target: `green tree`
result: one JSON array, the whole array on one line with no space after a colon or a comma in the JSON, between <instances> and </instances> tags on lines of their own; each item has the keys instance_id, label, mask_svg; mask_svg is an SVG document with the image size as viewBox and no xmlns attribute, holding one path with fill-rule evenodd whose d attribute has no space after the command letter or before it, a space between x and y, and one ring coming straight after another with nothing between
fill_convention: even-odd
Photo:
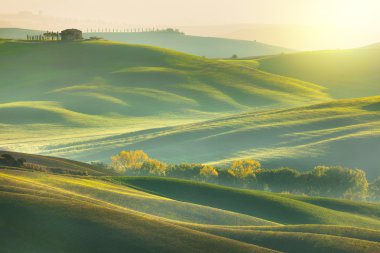
<instances>
[{"instance_id":1,"label":"green tree","mask_svg":"<svg viewBox=\"0 0 380 253\"><path fill-rule=\"evenodd\" d=\"M369 200L374 201L380 201L380 177L375 180L375 181L370 184L369 185L368 196L369 194Z\"/></svg>"},{"instance_id":2,"label":"green tree","mask_svg":"<svg viewBox=\"0 0 380 253\"><path fill-rule=\"evenodd\" d=\"M281 169L269 170L263 170L256 175L258 184L262 190L270 190L276 192L287 192L300 193L298 185L298 178L300 174L298 171L292 169L286 168L279 168Z\"/></svg>"},{"instance_id":3,"label":"green tree","mask_svg":"<svg viewBox=\"0 0 380 253\"><path fill-rule=\"evenodd\" d=\"M368 191L368 183L365 172L363 170L355 169L351 169L345 168L338 166L328 167L330 166L318 166L311 172L311 176L308 183L311 187L311 195L332 197L352 199L365 199L367 195Z\"/></svg>"}]
</instances>

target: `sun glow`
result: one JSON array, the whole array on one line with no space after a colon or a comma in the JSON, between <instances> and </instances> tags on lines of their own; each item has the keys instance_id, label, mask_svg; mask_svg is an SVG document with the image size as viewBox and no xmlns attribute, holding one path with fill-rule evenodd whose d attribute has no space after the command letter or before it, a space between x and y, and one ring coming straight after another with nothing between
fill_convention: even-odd
<instances>
[{"instance_id":1,"label":"sun glow","mask_svg":"<svg viewBox=\"0 0 380 253\"><path fill-rule=\"evenodd\" d=\"M375 26L379 24L375 20L380 10L380 1L376 0L366 0L362 1L356 0L334 0L336 1L322 2L320 4L319 11L314 17L314 23L324 23L329 25L344 26L354 27L361 26Z\"/></svg>"}]
</instances>

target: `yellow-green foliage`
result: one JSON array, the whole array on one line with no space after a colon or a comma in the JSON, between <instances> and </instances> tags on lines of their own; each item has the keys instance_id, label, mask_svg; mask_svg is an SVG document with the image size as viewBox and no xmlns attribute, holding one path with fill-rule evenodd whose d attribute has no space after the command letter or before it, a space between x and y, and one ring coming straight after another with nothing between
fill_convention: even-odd
<instances>
[{"instance_id":1,"label":"yellow-green foliage","mask_svg":"<svg viewBox=\"0 0 380 253\"><path fill-rule=\"evenodd\" d=\"M261 165L260 162L250 159L245 159L247 160L242 160L234 161L231 165L229 170L228 171L229 173L237 178L242 179L244 179L250 176L253 176L258 168L260 168Z\"/></svg>"},{"instance_id":2,"label":"yellow-green foliage","mask_svg":"<svg viewBox=\"0 0 380 253\"><path fill-rule=\"evenodd\" d=\"M214 177L218 176L219 173L218 172L213 166L209 165L204 165L200 170L200 176L203 177L207 178Z\"/></svg>"}]
</instances>

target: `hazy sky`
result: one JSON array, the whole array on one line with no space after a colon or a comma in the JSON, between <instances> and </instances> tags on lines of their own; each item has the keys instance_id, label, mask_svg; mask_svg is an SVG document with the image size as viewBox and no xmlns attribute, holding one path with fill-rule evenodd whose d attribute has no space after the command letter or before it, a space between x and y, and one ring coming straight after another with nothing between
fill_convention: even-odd
<instances>
[{"instance_id":1,"label":"hazy sky","mask_svg":"<svg viewBox=\"0 0 380 253\"><path fill-rule=\"evenodd\" d=\"M374 26L380 23L380 0L374 0L105 0L8 0L1 0L1 13L15 13L21 11L31 11L35 13L41 11L46 15L57 16L76 19L104 20L109 22L148 25L200 25L223 24L254 23L279 24L320 24L347 25L359 25Z\"/></svg>"},{"instance_id":2,"label":"hazy sky","mask_svg":"<svg viewBox=\"0 0 380 253\"><path fill-rule=\"evenodd\" d=\"M180 28L188 34L251 40L256 40L267 43L305 50L333 48L345 48L362 46L380 41L380 0L0 0L0 27L14 27L45 30L57 30L73 27L81 29L85 31L89 28L102 28L171 27ZM274 24L277 26L256 26L260 24Z\"/></svg>"}]
</instances>

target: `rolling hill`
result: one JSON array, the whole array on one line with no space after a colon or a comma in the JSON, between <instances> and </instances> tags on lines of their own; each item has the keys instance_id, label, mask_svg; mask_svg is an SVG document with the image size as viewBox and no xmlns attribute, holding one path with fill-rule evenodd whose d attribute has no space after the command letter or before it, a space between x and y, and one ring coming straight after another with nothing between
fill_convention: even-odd
<instances>
[{"instance_id":1,"label":"rolling hill","mask_svg":"<svg viewBox=\"0 0 380 253\"><path fill-rule=\"evenodd\" d=\"M0 94L0 123L4 130L0 135L0 147L7 149L34 152L45 148L47 142L51 145L58 143L75 141L81 138L91 139L118 133L184 124L222 116L263 107L298 105L315 101L327 101L329 97L320 86L305 82L264 72L256 69L253 61L242 62L238 61L212 60L154 47L98 41L88 41L68 43L58 42L33 42L2 40L0 44L0 53L2 57L0 64Z\"/></svg>"},{"instance_id":2,"label":"rolling hill","mask_svg":"<svg viewBox=\"0 0 380 253\"><path fill-rule=\"evenodd\" d=\"M380 44L375 44L370 46L356 49L346 50L336 50L308 52L269 57L265 57L259 60L260 64L259 68L265 71L295 78L315 83L323 86L327 88L329 94L336 98L350 98L371 96L380 94L380 75L378 69L380 54Z\"/></svg>"},{"instance_id":3,"label":"rolling hill","mask_svg":"<svg viewBox=\"0 0 380 253\"><path fill-rule=\"evenodd\" d=\"M273 168L287 166L299 169L311 169L315 166L322 165L339 165L351 168L363 168L370 179L380 176L378 168L379 162L377 152L380 147L380 97L367 97L369 98L338 100L307 106L283 109L274 109L228 116L214 120L168 128L161 128L101 138L95 141L79 141L75 144L51 146L47 154L53 154L66 155L83 160L93 160L102 157L108 159L121 150L134 150L141 149L147 152L151 156L165 161L178 163L185 162L220 164L225 164L237 159L254 158L260 161L264 167Z\"/></svg>"},{"instance_id":4,"label":"rolling hill","mask_svg":"<svg viewBox=\"0 0 380 253\"><path fill-rule=\"evenodd\" d=\"M111 171L100 168L86 163L60 158L48 156L44 156L24 153L5 151L0 150L0 156L5 154L10 155L16 159L20 159L21 158L25 159L29 163L36 164L44 168L55 168L70 171L82 172L86 172L90 175L95 176L119 175Z\"/></svg>"},{"instance_id":5,"label":"rolling hill","mask_svg":"<svg viewBox=\"0 0 380 253\"><path fill-rule=\"evenodd\" d=\"M34 177L45 177L34 173L28 173L0 172L2 184L0 195L1 215L2 219L1 240L3 252L91 252L120 252L120 250L138 252L178 252L178 248L185 252L208 252L212 251L217 252L274 252L257 246L223 238L172 225L164 220L138 213L128 209L77 194L73 190L65 191L57 187L50 187L40 184ZM76 179L79 183L82 179Z\"/></svg>"},{"instance_id":6,"label":"rolling hill","mask_svg":"<svg viewBox=\"0 0 380 253\"><path fill-rule=\"evenodd\" d=\"M155 158L168 162L188 162L224 164L236 159L247 158L256 158L266 167L272 168L284 166L306 169L319 165L337 165L365 169L370 179L380 176L377 166L378 162L376 152L379 147L379 97L333 100L339 90L348 93L342 97L361 95L353 91L358 87L349 82L356 80L362 82L361 91L370 94L376 94L376 86L358 77L368 74L368 80L376 80L374 53L378 52L376 45L362 49L294 54L252 60L213 60L155 47L103 41L85 41L68 43L56 42L33 42L2 40L0 46L1 60L0 103L0 145L2 149L63 156L83 161L100 160L106 161L122 149L142 149ZM346 85L333 87L316 80L320 85L263 71L270 61L281 59L294 59L322 55L323 61L312 58L301 62L315 62L315 67L330 66L332 72L315 75L320 78L337 76L333 72L344 70L349 74L339 76ZM309 68L308 72L323 73L323 69ZM334 68L326 62L332 62L342 68ZM335 60L323 58L331 55ZM307 75L297 77L307 79ZM355 72L355 77L349 78Z\"/></svg>"},{"instance_id":7,"label":"rolling hill","mask_svg":"<svg viewBox=\"0 0 380 253\"><path fill-rule=\"evenodd\" d=\"M239 252L322 252L328 251L345 253L362 252L377 252L380 248L380 221L374 217L372 208L361 207L366 213L360 215L354 212L337 210L306 202L277 194L231 188L182 180L142 177L90 176L82 177L0 167L0 213L2 218L0 224L0 240L3 252L17 252L21 253L40 252L118 252L123 251L144 252ZM33 156L34 161L43 163L48 157ZM64 160L67 167L79 162ZM59 162L63 159L50 157L50 161ZM15 154L28 158L28 154ZM331 203L339 200L329 199ZM60 163L54 166L65 166Z\"/></svg>"},{"instance_id":8,"label":"rolling hill","mask_svg":"<svg viewBox=\"0 0 380 253\"><path fill-rule=\"evenodd\" d=\"M26 29L18 28L0 28L0 38L5 39L22 39L20 40L26 39L27 35L40 35L44 33L43 31L37 30Z\"/></svg>"},{"instance_id":9,"label":"rolling hill","mask_svg":"<svg viewBox=\"0 0 380 253\"><path fill-rule=\"evenodd\" d=\"M295 52L295 50L280 47L254 41L207 37L193 36L185 35L180 33L160 31L162 32L133 32L129 33L123 32L109 32L105 33L99 32L84 33L84 38L95 37L100 37L112 41L127 43L148 45L161 47L196 55L212 58L229 58L235 54L241 57L258 56ZM28 35L38 35L44 33L41 31L12 28L0 28L0 38L7 39L25 39Z\"/></svg>"}]
</instances>

